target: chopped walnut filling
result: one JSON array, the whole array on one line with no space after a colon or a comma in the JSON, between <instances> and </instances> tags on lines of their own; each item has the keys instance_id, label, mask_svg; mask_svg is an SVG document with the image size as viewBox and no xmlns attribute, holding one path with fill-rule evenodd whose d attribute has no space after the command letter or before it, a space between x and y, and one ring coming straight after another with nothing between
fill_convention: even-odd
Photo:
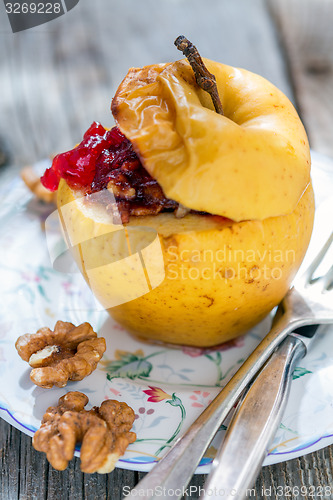
<instances>
[{"instance_id":1,"label":"chopped walnut filling","mask_svg":"<svg viewBox=\"0 0 333 500\"><path fill-rule=\"evenodd\" d=\"M112 214L115 223L128 223L131 216L155 215L163 211L173 211L177 209L178 203L165 197L164 193L159 185L138 162L131 170L122 171L122 167L109 173L109 180L104 193L102 193L107 211ZM120 220L116 220L118 215Z\"/></svg>"},{"instance_id":2,"label":"chopped walnut filling","mask_svg":"<svg viewBox=\"0 0 333 500\"><path fill-rule=\"evenodd\" d=\"M67 322L58 321L53 331L46 327L40 329L34 334L25 334L18 338L15 345L19 355L25 361L33 368L30 374L30 378L35 384L44 388L50 388L54 386L63 387L66 385L68 380L76 381L81 380L92 373L96 368L98 363L106 350L105 339L98 337L89 323L84 323L76 327L71 323Z\"/></svg>"},{"instance_id":3,"label":"chopped walnut filling","mask_svg":"<svg viewBox=\"0 0 333 500\"><path fill-rule=\"evenodd\" d=\"M44 186L54 192L58 187L60 178L64 178L71 188L83 191L87 196L87 202L91 194L101 193L101 197L94 197L90 199L103 201L104 205L113 216L114 223L128 223L131 216L155 215L163 211L174 211L178 209L178 203L166 197L161 187L156 180L152 178L142 164L131 143L121 132L117 127L107 130L98 123L94 122L84 135L82 142L72 150L58 155L54 158L51 169L47 169L41 180ZM179 210L177 217L185 215L189 210Z\"/></svg>"},{"instance_id":4,"label":"chopped walnut filling","mask_svg":"<svg viewBox=\"0 0 333 500\"><path fill-rule=\"evenodd\" d=\"M105 400L100 407L94 407L89 411L84 409L89 400L86 395L80 392L70 392L60 398L57 406L52 406L47 409L42 421L40 429L36 432L33 438L33 445L36 450L46 453L47 459L56 470L64 470L74 455L76 443L81 443L80 457L81 461L81 470L86 473L108 473L113 470L118 460L125 452L128 445L136 440L136 434L130 431L132 427L135 417L134 411L127 404L113 400Z\"/></svg>"}]
</instances>

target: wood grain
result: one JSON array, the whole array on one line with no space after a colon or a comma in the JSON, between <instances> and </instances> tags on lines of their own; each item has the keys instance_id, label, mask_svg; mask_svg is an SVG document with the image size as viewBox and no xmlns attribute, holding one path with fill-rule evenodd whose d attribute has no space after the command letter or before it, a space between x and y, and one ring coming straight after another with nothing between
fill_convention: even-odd
<instances>
[{"instance_id":1,"label":"wood grain","mask_svg":"<svg viewBox=\"0 0 333 500\"><path fill-rule=\"evenodd\" d=\"M118 84L125 75L128 67L173 60L180 57L172 43L178 34L184 34L195 43L203 56L257 72L269 79L295 100L305 120L313 147L325 152L332 152L332 74L326 68L328 59L331 68L330 40L327 30L320 34L316 25L316 12L310 15L300 10L302 15L297 19L296 0L292 0L294 12L292 19L288 10L290 1L276 0L270 2L270 11L264 0L210 0L206 2L199 0L100 0L96 2L81 0L78 6L65 16L38 28L13 35L0 2L0 135L10 147L16 168L43 158L53 152L65 150L77 142L92 120L97 119L107 126L113 123L109 109L111 98ZM144 474L118 469L108 475L86 475L81 473L78 459L73 460L66 472L57 472L50 467L44 456L33 449L30 438L0 419L0 499L5 500L39 500L122 499L122 486L134 486ZM299 459L263 468L256 484L256 499L311 499L308 495L278 495L278 487L290 486L333 485L332 446ZM204 484L204 476L196 475L190 484L198 489L185 498L199 498L198 488ZM320 41L315 43L315 59L307 60L308 47L320 35ZM303 37L296 50L296 33L301 32ZM324 61L317 55L324 52ZM322 496L326 500L332 496ZM287 54L287 65L284 50Z\"/></svg>"},{"instance_id":2,"label":"wood grain","mask_svg":"<svg viewBox=\"0 0 333 500\"><path fill-rule=\"evenodd\" d=\"M329 0L270 0L269 5L280 32L280 41L284 49L292 82L297 100L297 105L308 132L311 147L319 152L333 156L333 27L333 2Z\"/></svg>"}]
</instances>

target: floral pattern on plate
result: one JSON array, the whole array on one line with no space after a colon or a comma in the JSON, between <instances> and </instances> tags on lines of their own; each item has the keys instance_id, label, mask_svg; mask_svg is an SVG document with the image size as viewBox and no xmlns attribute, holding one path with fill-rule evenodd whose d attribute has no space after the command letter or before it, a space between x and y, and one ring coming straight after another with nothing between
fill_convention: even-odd
<instances>
[{"instance_id":1,"label":"floral pattern on plate","mask_svg":"<svg viewBox=\"0 0 333 500\"><path fill-rule=\"evenodd\" d=\"M144 343L132 337L99 307L79 272L61 273L52 267L46 245L44 227L50 208L32 199L20 179L15 176L0 186L0 222L2 230L0 237L0 285L2 300L0 304L0 416L30 436L38 428L45 409L67 391L78 390L88 394L90 406L99 405L105 399L115 399L127 402L134 409L136 416L134 427L137 439L118 463L118 467L147 471L159 460L172 444L190 425L231 377L269 329L270 319L265 320L245 336L221 346L206 350L187 347L176 349ZM333 443L333 327L325 327L319 331L311 351L296 369L287 408L265 463L270 464L295 457ZM96 371L83 381L70 383L63 389L46 390L31 384L28 367L17 355L14 345L16 338L26 332L33 332L42 326L53 327L58 319L72 321L75 325L88 320L107 342L107 350ZM333 186L332 163L315 154L313 171L317 205L329 203ZM228 423L225 421L198 467L198 472L207 472ZM311 260L328 220L323 209L316 222L313 249L309 251L307 261Z\"/></svg>"}]
</instances>

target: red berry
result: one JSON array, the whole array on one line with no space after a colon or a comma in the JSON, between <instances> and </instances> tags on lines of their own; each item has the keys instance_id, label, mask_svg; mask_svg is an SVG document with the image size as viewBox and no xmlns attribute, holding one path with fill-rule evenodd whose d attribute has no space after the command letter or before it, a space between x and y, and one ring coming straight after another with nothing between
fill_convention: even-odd
<instances>
[{"instance_id":1,"label":"red berry","mask_svg":"<svg viewBox=\"0 0 333 500\"><path fill-rule=\"evenodd\" d=\"M51 167L46 170L44 174L41 178L41 182L43 185L45 187L51 191L56 191L58 188L60 177L56 171Z\"/></svg>"},{"instance_id":2,"label":"red berry","mask_svg":"<svg viewBox=\"0 0 333 500\"><path fill-rule=\"evenodd\" d=\"M131 143L116 126L110 130L106 131L102 125L94 121L85 133L82 141L77 147L70 151L57 155L54 159L51 168L46 171L42 178L42 182L44 186L53 191L57 189L59 184L60 178L64 178L71 188L83 189L87 192L96 191L100 190L106 187L111 177L110 173L121 168L124 175L129 175L135 170L142 169L140 161L134 151Z\"/></svg>"}]
</instances>

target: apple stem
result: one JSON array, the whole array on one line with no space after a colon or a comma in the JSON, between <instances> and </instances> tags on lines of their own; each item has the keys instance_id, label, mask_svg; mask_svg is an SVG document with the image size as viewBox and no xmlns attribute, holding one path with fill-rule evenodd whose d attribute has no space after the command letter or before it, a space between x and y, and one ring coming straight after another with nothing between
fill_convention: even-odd
<instances>
[{"instance_id":1,"label":"apple stem","mask_svg":"<svg viewBox=\"0 0 333 500\"><path fill-rule=\"evenodd\" d=\"M215 76L208 71L196 47L184 36L180 34L177 38L174 43L178 50L180 50L188 60L194 72L197 84L201 88L209 93L212 99L215 109L217 113L223 115L223 109L217 88Z\"/></svg>"}]
</instances>

